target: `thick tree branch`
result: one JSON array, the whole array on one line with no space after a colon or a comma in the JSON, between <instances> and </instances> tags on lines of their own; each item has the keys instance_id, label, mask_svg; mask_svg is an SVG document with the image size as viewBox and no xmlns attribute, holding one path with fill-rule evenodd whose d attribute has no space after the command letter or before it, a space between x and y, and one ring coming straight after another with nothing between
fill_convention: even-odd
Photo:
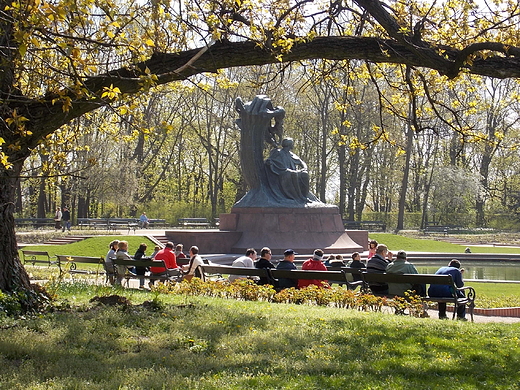
<instances>
[{"instance_id":1,"label":"thick tree branch","mask_svg":"<svg viewBox=\"0 0 520 390\"><path fill-rule=\"evenodd\" d=\"M124 93L136 93L142 89L142 81L140 77L144 75L147 68L158 77L157 84L165 84L173 81L184 80L195 75L207 72L215 72L220 69L243 66L262 65L279 62L278 54L253 42L218 42L207 49L196 49L178 53L156 53L147 61L139 64L134 68L123 68L85 80L84 85L99 97L103 88L111 85L116 86ZM479 47L491 50L492 46L474 46L466 53L447 47L439 47L431 49L443 54L442 61L425 56L419 56L407 46L390 39L384 39L357 37L320 37L311 41L295 44L290 52L283 55L282 62L288 62L311 59L348 60L365 60L376 63L390 63L435 69L442 75L454 76L451 72L455 61L468 54L474 54ZM24 146L32 148L38 144L40 139L71 120L108 103L99 98L79 100L71 91L70 96L73 101L72 109L64 112L60 103L51 103L57 96L47 96L41 99L14 103L11 107L31 120L27 124L33 132L34 137L28 137ZM476 56L472 61L461 65L466 70L471 73L494 78L520 78L520 58L513 56L502 56L490 55L486 57ZM519 48L508 48L511 53L517 53ZM198 60L192 61L195 56L199 56Z\"/></svg>"}]
</instances>

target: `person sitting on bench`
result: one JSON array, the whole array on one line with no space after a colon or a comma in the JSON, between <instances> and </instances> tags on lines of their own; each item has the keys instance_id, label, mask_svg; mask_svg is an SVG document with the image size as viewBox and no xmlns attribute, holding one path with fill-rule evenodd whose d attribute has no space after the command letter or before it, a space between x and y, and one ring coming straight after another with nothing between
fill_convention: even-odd
<instances>
[{"instance_id":1,"label":"person sitting on bench","mask_svg":"<svg viewBox=\"0 0 520 390\"><path fill-rule=\"evenodd\" d=\"M460 261L456 259L452 259L447 267L442 267L434 274L443 275L451 275L454 283L459 288L464 286L461 269L461 265ZM441 285L431 284L427 294L431 297L451 297L452 295L451 287L447 285ZM439 315L439 319L447 319L446 310L446 302L439 302L438 305ZM466 305L461 305L457 307L457 319L459 320L466 321L465 314ZM463 291L457 291L457 295L461 298L465 296Z\"/></svg>"},{"instance_id":2,"label":"person sitting on bench","mask_svg":"<svg viewBox=\"0 0 520 390\"><path fill-rule=\"evenodd\" d=\"M162 249L155 255L154 260L163 260L165 264L167 269L160 267L150 267L150 271L153 276L168 276L172 275L177 272L178 272L179 268L176 262L176 258L174 252L173 253L174 245L172 242L167 242L164 249ZM150 287L154 285L155 280L151 278L149 285Z\"/></svg>"}]
</instances>

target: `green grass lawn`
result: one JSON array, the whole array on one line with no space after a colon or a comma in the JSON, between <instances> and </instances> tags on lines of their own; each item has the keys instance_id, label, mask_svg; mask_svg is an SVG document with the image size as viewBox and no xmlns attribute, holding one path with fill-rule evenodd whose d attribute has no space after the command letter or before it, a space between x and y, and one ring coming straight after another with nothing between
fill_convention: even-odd
<instances>
[{"instance_id":1,"label":"green grass lawn","mask_svg":"<svg viewBox=\"0 0 520 390\"><path fill-rule=\"evenodd\" d=\"M85 239L81 241L69 244L61 245L30 245L23 248L23 249L30 250L47 251L51 256L56 255L88 256L93 257L105 256L109 249L110 242L114 240L126 240L129 244L129 252L132 256L142 242L148 245L147 254L151 254L155 245L151 240L143 236L98 236Z\"/></svg>"},{"instance_id":2,"label":"green grass lawn","mask_svg":"<svg viewBox=\"0 0 520 390\"><path fill-rule=\"evenodd\" d=\"M158 295L162 308L155 310L137 304L151 298L151 294L135 291L117 291L128 297L136 305L119 308L88 304L89 297L111 293L108 288L64 285L57 293L73 307L63 311L22 319L0 317L0 389L322 389L517 389L520 382L519 324L481 324L413 318L403 316L301 305L276 304L210 298Z\"/></svg>"},{"instance_id":3,"label":"green grass lawn","mask_svg":"<svg viewBox=\"0 0 520 390\"><path fill-rule=\"evenodd\" d=\"M473 253L513 253L517 254L520 253L520 248L510 247L501 247L503 246L492 247L469 245L461 245L430 239L420 239L385 233L370 233L369 238L377 241L380 243L387 245L390 250L395 253L400 250L419 252L448 253L464 253L465 248L469 247Z\"/></svg>"}]
</instances>

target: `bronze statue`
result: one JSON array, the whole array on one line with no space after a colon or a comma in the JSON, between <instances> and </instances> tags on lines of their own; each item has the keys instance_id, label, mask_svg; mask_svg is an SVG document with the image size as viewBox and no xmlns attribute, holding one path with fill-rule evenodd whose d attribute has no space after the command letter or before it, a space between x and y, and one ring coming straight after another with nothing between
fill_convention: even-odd
<instances>
[{"instance_id":1,"label":"bronze statue","mask_svg":"<svg viewBox=\"0 0 520 390\"><path fill-rule=\"evenodd\" d=\"M270 99L264 95L257 95L252 102L245 103L238 97L234 106L241 116L236 122L241 130L241 148L240 153L242 170L250 191L233 207L305 207L317 205L323 205L309 190L309 177L306 164L296 155L291 151L294 145L293 139L289 138L282 140L285 111L282 107L273 107ZM265 142L272 147L269 158L264 161Z\"/></svg>"}]
</instances>

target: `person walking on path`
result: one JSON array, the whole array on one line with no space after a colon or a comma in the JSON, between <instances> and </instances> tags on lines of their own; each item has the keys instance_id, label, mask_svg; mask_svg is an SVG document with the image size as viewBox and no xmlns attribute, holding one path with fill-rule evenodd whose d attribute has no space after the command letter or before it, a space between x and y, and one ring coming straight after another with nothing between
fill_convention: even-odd
<instances>
[{"instance_id":1,"label":"person walking on path","mask_svg":"<svg viewBox=\"0 0 520 390\"><path fill-rule=\"evenodd\" d=\"M67 230L70 232L71 228L71 223L70 221L71 217L70 212L67 207L63 207L62 218L63 224L62 228L62 232L66 232L64 231Z\"/></svg>"},{"instance_id":2,"label":"person walking on path","mask_svg":"<svg viewBox=\"0 0 520 390\"><path fill-rule=\"evenodd\" d=\"M60 207L57 207L56 210L54 218L55 224L55 229L57 230L61 229L62 212Z\"/></svg>"}]
</instances>

